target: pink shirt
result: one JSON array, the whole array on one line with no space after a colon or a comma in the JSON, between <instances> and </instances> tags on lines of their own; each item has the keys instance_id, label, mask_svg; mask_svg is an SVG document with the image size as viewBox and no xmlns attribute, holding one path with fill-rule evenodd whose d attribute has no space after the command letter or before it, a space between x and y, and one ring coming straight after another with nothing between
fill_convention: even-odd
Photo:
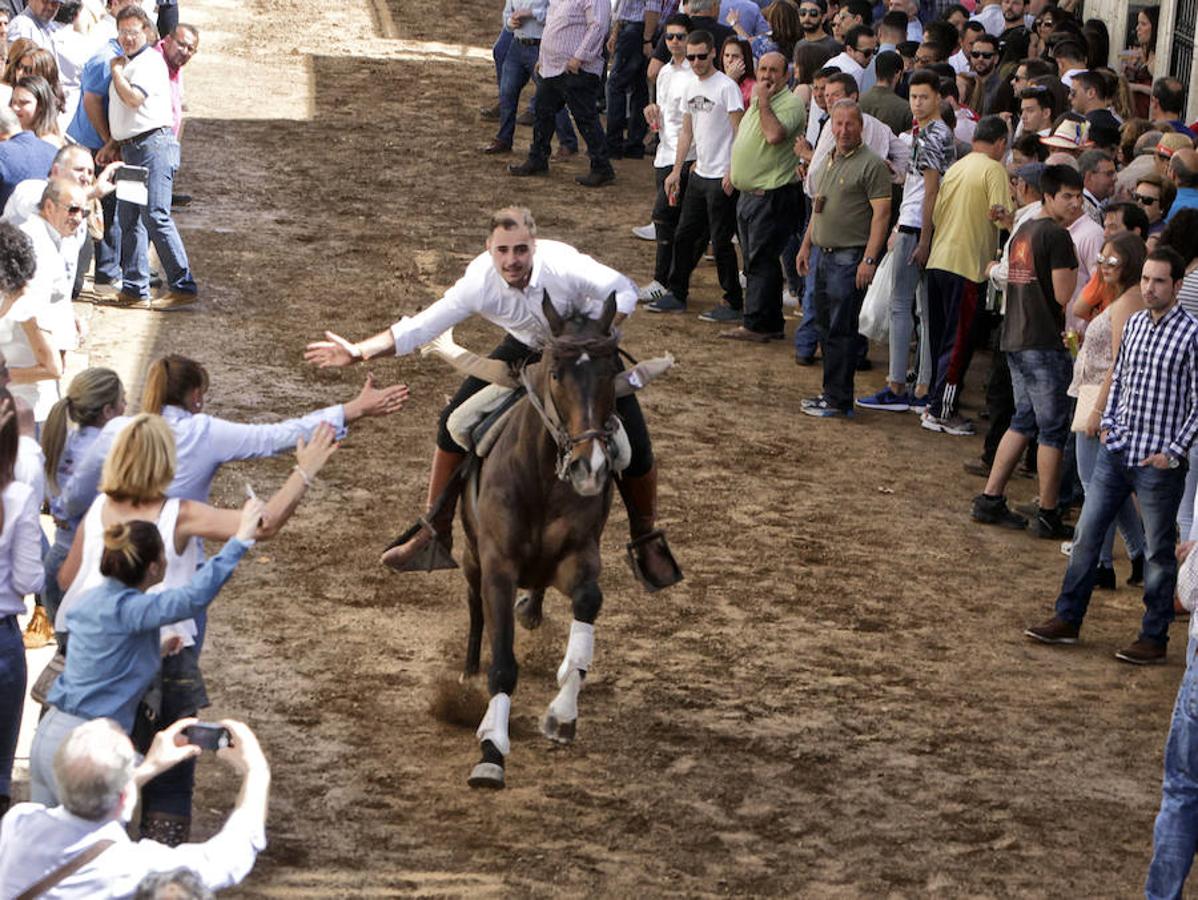
<instances>
[{"instance_id":1,"label":"pink shirt","mask_svg":"<svg viewBox=\"0 0 1198 900\"><path fill-rule=\"evenodd\" d=\"M172 66L166 54L164 38L157 43L154 48L163 58L167 65L170 88L170 99L173 123L172 128L177 138L180 130L182 115L182 93L181 70Z\"/></svg>"}]
</instances>

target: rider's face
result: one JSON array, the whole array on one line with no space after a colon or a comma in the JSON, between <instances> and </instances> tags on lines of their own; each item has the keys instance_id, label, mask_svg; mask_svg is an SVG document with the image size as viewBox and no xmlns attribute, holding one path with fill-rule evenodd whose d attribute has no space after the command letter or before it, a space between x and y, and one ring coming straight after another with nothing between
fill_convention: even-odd
<instances>
[{"instance_id":1,"label":"rider's face","mask_svg":"<svg viewBox=\"0 0 1198 900\"><path fill-rule=\"evenodd\" d=\"M535 240L525 226L521 225L514 228L497 227L492 233L487 242L487 247L496 270L508 285L522 289L528 285L531 274L535 249Z\"/></svg>"}]
</instances>

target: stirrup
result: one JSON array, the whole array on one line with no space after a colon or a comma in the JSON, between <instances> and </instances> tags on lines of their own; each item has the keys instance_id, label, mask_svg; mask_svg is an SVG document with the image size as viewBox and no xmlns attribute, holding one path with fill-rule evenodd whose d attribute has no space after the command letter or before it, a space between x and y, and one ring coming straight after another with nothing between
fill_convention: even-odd
<instances>
[{"instance_id":1,"label":"stirrup","mask_svg":"<svg viewBox=\"0 0 1198 900\"><path fill-rule=\"evenodd\" d=\"M664 532L660 529L654 529L648 533L628 542L626 546L627 561L636 578L649 594L671 586L683 580L684 576L668 545ZM643 564L646 551L655 552L666 561L672 570L672 574L665 580L656 581L651 579Z\"/></svg>"},{"instance_id":2,"label":"stirrup","mask_svg":"<svg viewBox=\"0 0 1198 900\"><path fill-rule=\"evenodd\" d=\"M418 521L385 548L384 553L413 539L423 531L430 532L430 541L405 562L393 565L389 562L384 564L395 571L400 572L416 571L427 572L460 568L450 552L440 541L438 532L427 518L421 517Z\"/></svg>"}]
</instances>

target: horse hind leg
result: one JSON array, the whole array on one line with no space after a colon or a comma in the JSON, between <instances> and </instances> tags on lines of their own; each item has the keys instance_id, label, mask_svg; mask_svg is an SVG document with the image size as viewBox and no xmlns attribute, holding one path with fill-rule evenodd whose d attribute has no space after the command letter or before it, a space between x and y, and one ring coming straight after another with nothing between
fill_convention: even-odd
<instances>
[{"instance_id":1,"label":"horse hind leg","mask_svg":"<svg viewBox=\"0 0 1198 900\"><path fill-rule=\"evenodd\" d=\"M469 616L469 629L465 662L461 680L463 682L478 675L480 666L481 643L484 629L484 614L480 583L481 575L479 567L471 552L467 551L463 563L468 585L467 597Z\"/></svg>"},{"instance_id":2,"label":"horse hind leg","mask_svg":"<svg viewBox=\"0 0 1198 900\"><path fill-rule=\"evenodd\" d=\"M578 714L578 698L593 657L594 635L594 622L602 602L602 594L596 582L590 581L575 590L572 599L574 618L572 623L565 656L557 672L559 691L548 707L542 722L542 733L553 742L568 744L575 740Z\"/></svg>"},{"instance_id":3,"label":"horse hind leg","mask_svg":"<svg viewBox=\"0 0 1198 900\"><path fill-rule=\"evenodd\" d=\"M515 611L518 623L525 629L531 631L537 629L543 622L543 609L544 589L537 590L530 590L520 595L515 604Z\"/></svg>"}]
</instances>

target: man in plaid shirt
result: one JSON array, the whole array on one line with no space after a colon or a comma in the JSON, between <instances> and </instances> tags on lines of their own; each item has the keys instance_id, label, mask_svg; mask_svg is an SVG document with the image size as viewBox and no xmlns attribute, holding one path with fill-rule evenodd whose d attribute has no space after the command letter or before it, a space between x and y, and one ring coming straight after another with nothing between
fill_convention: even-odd
<instances>
[{"instance_id":1,"label":"man in plaid shirt","mask_svg":"<svg viewBox=\"0 0 1198 900\"><path fill-rule=\"evenodd\" d=\"M1118 510L1132 491L1139 500L1147 541L1144 595L1145 609L1140 634L1131 645L1115 653L1119 660L1140 665L1164 662L1176 583L1176 516L1184 488L1188 450L1198 431L1198 323L1176 303L1186 269L1181 258L1169 247L1149 253L1141 274L1141 290L1146 308L1128 319L1110 381L1108 397L1100 425L1103 444L1078 525L1070 560L1051 620L1025 630L1027 637L1049 644L1075 644L1090 599L1102 541Z\"/></svg>"}]
</instances>

